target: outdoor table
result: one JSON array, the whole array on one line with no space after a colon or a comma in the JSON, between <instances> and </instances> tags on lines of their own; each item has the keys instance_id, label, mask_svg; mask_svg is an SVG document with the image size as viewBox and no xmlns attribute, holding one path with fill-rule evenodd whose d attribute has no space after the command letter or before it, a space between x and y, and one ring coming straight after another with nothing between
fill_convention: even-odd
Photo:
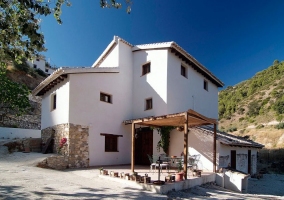
<instances>
[{"instance_id":1,"label":"outdoor table","mask_svg":"<svg viewBox=\"0 0 284 200\"><path fill-rule=\"evenodd\" d=\"M182 160L183 157L180 157L172 156L170 157L165 157L166 160L170 161L170 166L173 167L177 167L179 161Z\"/></svg>"}]
</instances>

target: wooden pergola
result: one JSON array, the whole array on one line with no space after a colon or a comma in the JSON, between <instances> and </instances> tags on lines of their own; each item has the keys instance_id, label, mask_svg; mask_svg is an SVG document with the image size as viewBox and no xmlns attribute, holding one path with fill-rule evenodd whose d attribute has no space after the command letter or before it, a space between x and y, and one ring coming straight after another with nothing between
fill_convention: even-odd
<instances>
[{"instance_id":1,"label":"wooden pergola","mask_svg":"<svg viewBox=\"0 0 284 200\"><path fill-rule=\"evenodd\" d=\"M187 151L188 143L188 128L193 127L205 125L214 125L213 149L213 171L216 172L216 130L217 120L206 117L193 110L190 109L187 111L179 113L160 116L154 116L136 119L128 120L123 121L126 124L132 124L132 140L131 163L131 169L134 173L135 157L135 124L139 125L157 127L165 126L184 127L184 164L184 178L187 179L187 167L188 149Z\"/></svg>"}]
</instances>

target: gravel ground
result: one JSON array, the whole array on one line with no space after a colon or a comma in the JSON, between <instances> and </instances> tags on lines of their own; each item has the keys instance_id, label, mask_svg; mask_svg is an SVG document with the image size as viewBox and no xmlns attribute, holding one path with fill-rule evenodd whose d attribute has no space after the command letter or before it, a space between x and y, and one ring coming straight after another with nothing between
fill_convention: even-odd
<instances>
[{"instance_id":1,"label":"gravel ground","mask_svg":"<svg viewBox=\"0 0 284 200\"><path fill-rule=\"evenodd\" d=\"M255 179L250 179L250 186L249 194L243 194L235 193L212 184L208 184L196 187L183 191L171 192L167 195L161 195L148 191L144 191L134 186L125 185L120 183L98 178L98 169L88 169L68 170L60 171L35 167L38 162L43 160L49 154L33 153L29 153L15 152L9 155L7 148L1 145L4 141L0 141L0 195L0 199L284 199L284 175L265 175L264 178L259 180Z\"/></svg>"}]
</instances>

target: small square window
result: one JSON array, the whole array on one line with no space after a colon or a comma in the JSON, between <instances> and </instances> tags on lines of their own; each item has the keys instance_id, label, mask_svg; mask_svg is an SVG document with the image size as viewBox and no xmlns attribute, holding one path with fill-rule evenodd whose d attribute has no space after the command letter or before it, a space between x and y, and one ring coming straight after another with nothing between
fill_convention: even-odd
<instances>
[{"instance_id":1,"label":"small square window","mask_svg":"<svg viewBox=\"0 0 284 200\"><path fill-rule=\"evenodd\" d=\"M52 94L51 97L51 110L55 110L56 108L57 102L57 98L56 94Z\"/></svg>"},{"instance_id":2,"label":"small square window","mask_svg":"<svg viewBox=\"0 0 284 200\"><path fill-rule=\"evenodd\" d=\"M118 147L117 149L118 144L117 146L118 141L117 139L118 137L110 135L106 135L105 138L105 152L118 152Z\"/></svg>"},{"instance_id":3,"label":"small square window","mask_svg":"<svg viewBox=\"0 0 284 200\"><path fill-rule=\"evenodd\" d=\"M105 152L118 152L118 137L123 137L123 135L117 135L105 133L102 133L99 135L104 136L105 136Z\"/></svg>"},{"instance_id":4,"label":"small square window","mask_svg":"<svg viewBox=\"0 0 284 200\"><path fill-rule=\"evenodd\" d=\"M100 96L100 101L107 102L108 103L112 103L112 96L108 94L102 93L101 91Z\"/></svg>"},{"instance_id":5,"label":"small square window","mask_svg":"<svg viewBox=\"0 0 284 200\"><path fill-rule=\"evenodd\" d=\"M146 74L150 73L150 71L151 63L150 62L145 64L142 66L142 76Z\"/></svg>"},{"instance_id":6,"label":"small square window","mask_svg":"<svg viewBox=\"0 0 284 200\"><path fill-rule=\"evenodd\" d=\"M36 58L36 61L40 61L40 59L38 58Z\"/></svg>"},{"instance_id":7,"label":"small square window","mask_svg":"<svg viewBox=\"0 0 284 200\"><path fill-rule=\"evenodd\" d=\"M204 88L207 92L208 90L208 83L205 79L204 81Z\"/></svg>"},{"instance_id":8,"label":"small square window","mask_svg":"<svg viewBox=\"0 0 284 200\"><path fill-rule=\"evenodd\" d=\"M35 64L32 65L34 66L32 67L37 68L37 65Z\"/></svg>"},{"instance_id":9,"label":"small square window","mask_svg":"<svg viewBox=\"0 0 284 200\"><path fill-rule=\"evenodd\" d=\"M46 74L48 71L48 69L45 69Z\"/></svg>"},{"instance_id":10,"label":"small square window","mask_svg":"<svg viewBox=\"0 0 284 200\"><path fill-rule=\"evenodd\" d=\"M181 75L185 77L186 79L187 77L187 68L181 65Z\"/></svg>"},{"instance_id":11,"label":"small square window","mask_svg":"<svg viewBox=\"0 0 284 200\"><path fill-rule=\"evenodd\" d=\"M145 110L149 110L153 108L152 98L148 98L150 99L146 99L145 102Z\"/></svg>"}]
</instances>

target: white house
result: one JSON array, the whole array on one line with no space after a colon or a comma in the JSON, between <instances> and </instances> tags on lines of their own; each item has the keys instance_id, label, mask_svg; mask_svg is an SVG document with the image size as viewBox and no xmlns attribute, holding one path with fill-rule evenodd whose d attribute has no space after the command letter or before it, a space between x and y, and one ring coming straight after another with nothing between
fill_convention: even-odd
<instances>
[{"instance_id":1,"label":"white house","mask_svg":"<svg viewBox=\"0 0 284 200\"><path fill-rule=\"evenodd\" d=\"M169 42L138 45L133 45L116 36L101 55L94 63L91 68L80 68L58 69L48 77L33 91L34 95L42 96L42 118L41 123L42 137L45 142L52 134L55 138L55 147L58 147L61 138L66 137L68 145L64 149L65 153L69 158L69 167L80 167L110 165L129 164L134 157L131 153L133 139L131 127L123 121L151 116L160 116L187 111L189 108L209 118L218 119L218 87L222 87L223 83L188 53L174 42ZM217 133L216 162L218 167L222 167L236 164L235 169L255 173L257 149L263 146L223 133ZM213 167L213 141L212 133L209 129L191 127L188 138L188 154L202 154L199 164L202 169L212 171ZM149 164L147 154L159 154L156 147L160 137L156 130L150 129L144 126L135 126L138 130L142 129L143 133L135 141L135 164ZM183 134L175 130L171 132L169 151L169 155L180 155L183 150ZM239 165L239 159L245 163Z\"/></svg>"},{"instance_id":2,"label":"white house","mask_svg":"<svg viewBox=\"0 0 284 200\"><path fill-rule=\"evenodd\" d=\"M40 58L37 58L31 61L27 61L27 63L31 68L36 69L40 69L48 75L52 74L55 70L56 69L46 65L46 61L44 59Z\"/></svg>"}]
</instances>

